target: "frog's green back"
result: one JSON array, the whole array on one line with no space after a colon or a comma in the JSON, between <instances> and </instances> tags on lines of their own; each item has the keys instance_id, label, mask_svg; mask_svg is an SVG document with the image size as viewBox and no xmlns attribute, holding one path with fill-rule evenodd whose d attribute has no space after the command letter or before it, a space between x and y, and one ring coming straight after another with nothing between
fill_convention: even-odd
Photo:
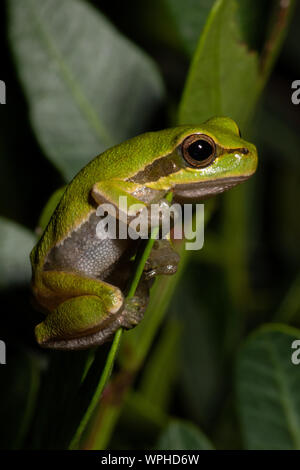
<instances>
[{"instance_id":1,"label":"frog's green back","mask_svg":"<svg viewBox=\"0 0 300 470\"><path fill-rule=\"evenodd\" d=\"M187 135L194 133L205 133L211 136L225 148L239 146L240 142L237 125L230 118L214 118L199 126L182 126L143 134L126 141L107 150L88 163L73 179L67 187L55 211L52 216L44 233L37 245L33 250L31 256L33 266L42 268L46 257L51 247L63 241L72 231L80 226L87 218L90 212L96 210L92 203L90 193L95 182L106 181L116 178L122 180L128 179L156 160L170 154Z\"/></svg>"},{"instance_id":2,"label":"frog's green back","mask_svg":"<svg viewBox=\"0 0 300 470\"><path fill-rule=\"evenodd\" d=\"M45 257L53 245L60 242L86 219L94 207L90 198L90 191L94 184L99 181L108 181L113 178L124 179L133 175L158 158L171 152L176 144L179 128L173 128L160 131L143 134L133 138L107 150L90 161L73 179L67 187L61 199L48 224L43 235L31 254L31 258L33 266L40 267L44 264Z\"/></svg>"}]
</instances>

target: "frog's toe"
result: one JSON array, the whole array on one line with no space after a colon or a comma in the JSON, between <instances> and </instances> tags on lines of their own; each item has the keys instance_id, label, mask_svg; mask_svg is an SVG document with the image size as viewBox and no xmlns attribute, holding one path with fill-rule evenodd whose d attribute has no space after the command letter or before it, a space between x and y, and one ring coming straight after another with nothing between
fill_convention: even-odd
<instances>
[{"instance_id":1,"label":"frog's toe","mask_svg":"<svg viewBox=\"0 0 300 470\"><path fill-rule=\"evenodd\" d=\"M130 329L134 327L139 324L143 317L147 306L148 301L148 297L144 296L135 296L126 300L125 303L124 308L122 312L122 318L121 322L123 328Z\"/></svg>"}]
</instances>

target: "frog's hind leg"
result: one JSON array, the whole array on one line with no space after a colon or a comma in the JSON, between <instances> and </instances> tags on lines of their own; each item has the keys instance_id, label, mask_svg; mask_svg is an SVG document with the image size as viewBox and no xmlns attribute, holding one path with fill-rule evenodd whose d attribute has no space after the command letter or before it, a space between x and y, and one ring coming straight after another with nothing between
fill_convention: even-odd
<instances>
[{"instance_id":1,"label":"frog's hind leg","mask_svg":"<svg viewBox=\"0 0 300 470\"><path fill-rule=\"evenodd\" d=\"M87 296L75 297L63 302L51 313L46 317L44 321L36 326L35 333L38 343L44 347L58 349L84 349L101 344L109 340L113 334L120 326L120 317L116 316L114 320L108 319L101 300L97 296L85 295Z\"/></svg>"},{"instance_id":2,"label":"frog's hind leg","mask_svg":"<svg viewBox=\"0 0 300 470\"><path fill-rule=\"evenodd\" d=\"M42 323L37 326L35 331L37 340L41 346L59 349L82 349L101 344L109 340L117 329L122 326L127 327L123 312L124 300L122 293L117 287L96 279L92 279L76 274L57 271L44 271L39 282L39 296L38 301L50 312Z\"/></svg>"}]
</instances>

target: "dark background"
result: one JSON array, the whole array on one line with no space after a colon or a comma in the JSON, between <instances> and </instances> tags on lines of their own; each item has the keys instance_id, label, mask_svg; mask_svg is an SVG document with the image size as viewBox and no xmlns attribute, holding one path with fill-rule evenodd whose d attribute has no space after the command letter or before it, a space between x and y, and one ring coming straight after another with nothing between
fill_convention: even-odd
<instances>
[{"instance_id":1,"label":"dark background","mask_svg":"<svg viewBox=\"0 0 300 470\"><path fill-rule=\"evenodd\" d=\"M300 107L292 104L291 100L293 80L300 79L300 5L298 4L293 17L288 34L279 58L256 111L248 138L257 145L259 154L259 166L256 175L251 182L252 187L248 233L250 241L247 254L251 285L256 294L255 304L247 306L248 314L244 327L246 331L265 321L271 321L298 275L300 250L299 238L300 230L299 206L300 178ZM28 117L28 108L14 66L6 34L6 19L5 2L0 3L1 66L1 79L5 81L7 90L7 104L0 109L0 214L34 231L39 216L50 195L63 183L62 177L42 152L32 130ZM169 34L165 40L148 34L147 26L155 28L161 18L155 16L155 10L149 10L150 2L138 2L94 1L119 29L153 56L162 70L168 92L168 106L153 124L153 128L164 128L180 97L189 64L187 58ZM217 312L221 304L230 302L223 271L213 263L206 259L193 260L180 286L180 294L175 299L173 311L188 311L190 302L202 311ZM0 336L8 342L11 364L23 349L38 352L33 335L35 317L30 306L28 289L24 288L12 295L8 292L2 292ZM218 414L218 395L211 403L208 390L204 398L208 402L204 413L201 409L195 419L208 432L212 429ZM179 416L190 417L194 414L192 396L188 406L181 388L176 387L170 409ZM263 15L252 23L256 33L253 47L260 48L265 36L265 24ZM219 231L224 201L221 195L207 235ZM203 334L207 331L201 322L218 322L218 316L202 314L199 328ZM194 317L187 317L187 335L195 328ZM127 440L121 427L115 442ZM299 315L294 315L292 325L299 326ZM267 11L271 3L265 0L262 4ZM215 298L215 285L218 285L218 303ZM225 380L220 386L221 391L228 386ZM13 372L8 372L10 382L14 381ZM189 350L184 360L189 361ZM294 311L300 311L297 304ZM199 268L201 273L199 286Z\"/></svg>"}]
</instances>

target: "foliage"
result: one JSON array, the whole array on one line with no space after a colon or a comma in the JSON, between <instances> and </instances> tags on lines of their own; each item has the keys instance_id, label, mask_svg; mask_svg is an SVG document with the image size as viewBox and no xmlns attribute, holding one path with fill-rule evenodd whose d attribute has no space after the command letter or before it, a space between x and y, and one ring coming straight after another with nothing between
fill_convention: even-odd
<instances>
[{"instance_id":1,"label":"foliage","mask_svg":"<svg viewBox=\"0 0 300 470\"><path fill-rule=\"evenodd\" d=\"M300 411L297 390L300 369L291 363L291 342L299 336L299 218L295 217L298 209L300 167L296 151L299 138L291 109L276 96L282 91L275 72L270 87L265 88L283 43L293 11L295 18L278 67L285 71L285 58L299 57L297 25L300 10L276 0L153 0L121 2L113 8L109 1L67 0L6 0L8 27L2 33L9 46L4 58L8 72L8 96L13 93L20 99L1 107L1 186L0 255L1 267L0 288L4 311L0 338L6 341L8 349L8 365L1 367L0 414L9 427L0 429L1 448L50 449L72 448L95 449L113 448L198 449L300 449ZM108 147L141 132L183 123L196 123L223 113L237 120L244 136L258 144L260 160L259 172L251 181L206 204L206 237L203 250L193 255L178 246L182 259L177 275L156 280L145 319L131 332L118 332L113 343L91 351L75 352L41 351L35 343L32 331L39 318L29 303L29 253L36 239L35 226L41 232L57 202L61 186L70 180L85 163ZM136 273L136 281L145 262L142 258Z\"/></svg>"}]
</instances>

